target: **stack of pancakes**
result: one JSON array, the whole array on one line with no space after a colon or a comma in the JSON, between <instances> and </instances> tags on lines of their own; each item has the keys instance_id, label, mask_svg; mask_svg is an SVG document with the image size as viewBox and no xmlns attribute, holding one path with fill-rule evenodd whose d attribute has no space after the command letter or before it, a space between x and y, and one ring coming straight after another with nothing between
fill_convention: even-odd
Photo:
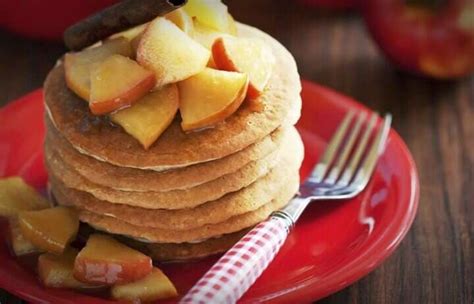
<instances>
[{"instance_id":1,"label":"stack of pancakes","mask_svg":"<svg viewBox=\"0 0 474 304\"><path fill-rule=\"evenodd\" d=\"M46 165L49 171L51 189L58 204L76 206L80 211L80 219L96 229L121 236L129 244L142 250L156 260L176 260L196 258L224 251L234 244L249 229L267 218L272 212L285 206L297 191L299 184L299 170L303 157L303 148L301 140L293 125L298 120L301 106L299 78L294 60L287 50L271 37L249 26L239 25L239 36L261 38L271 47L276 58L276 63L269 83L263 94L255 102L245 102L237 112L213 128L185 134L181 129L179 115L149 150L144 150L136 140L106 118L92 115L87 104L67 88L61 62L52 70L45 84L45 91L47 136L45 146Z\"/></svg>"}]
</instances>

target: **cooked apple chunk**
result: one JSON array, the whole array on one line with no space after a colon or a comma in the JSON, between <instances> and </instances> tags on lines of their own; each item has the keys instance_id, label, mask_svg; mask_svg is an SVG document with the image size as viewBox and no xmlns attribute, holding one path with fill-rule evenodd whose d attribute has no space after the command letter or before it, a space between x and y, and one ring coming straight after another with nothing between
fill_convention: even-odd
<instances>
[{"instance_id":1,"label":"cooked apple chunk","mask_svg":"<svg viewBox=\"0 0 474 304\"><path fill-rule=\"evenodd\" d=\"M211 50L214 43L217 39L223 37L230 36L229 34L220 32L208 26L203 24L196 19L195 18L194 23L193 39L207 49ZM213 56L211 56L208 63L207 67L218 69L213 59Z\"/></svg>"},{"instance_id":2,"label":"cooked apple chunk","mask_svg":"<svg viewBox=\"0 0 474 304\"><path fill-rule=\"evenodd\" d=\"M111 237L99 234L92 234L89 238L85 247L79 253L75 261L73 274L75 278L83 282L93 284L103 284L108 285L129 283L143 278L150 274L152 270L152 262L151 258L141 253L122 244Z\"/></svg>"},{"instance_id":3,"label":"cooked apple chunk","mask_svg":"<svg viewBox=\"0 0 474 304\"><path fill-rule=\"evenodd\" d=\"M214 43L217 39L222 37L229 36L231 36L230 35L226 33L220 32L204 24L197 20L194 20L194 30L193 39L209 50L211 50Z\"/></svg>"},{"instance_id":4,"label":"cooked apple chunk","mask_svg":"<svg viewBox=\"0 0 474 304\"><path fill-rule=\"evenodd\" d=\"M91 71L96 64L103 61L111 55L118 54L129 57L133 55L132 49L129 41L125 38L119 38L105 41L102 45L74 53L67 53L64 58L65 76L67 84L70 89L84 100L88 101L90 96L90 77Z\"/></svg>"},{"instance_id":5,"label":"cooked apple chunk","mask_svg":"<svg viewBox=\"0 0 474 304\"><path fill-rule=\"evenodd\" d=\"M189 0L183 8L187 12L189 16L194 17L201 22L206 25L218 31L223 32L227 32L230 26L229 25L230 20L228 16L228 7L219 0Z\"/></svg>"},{"instance_id":6,"label":"cooked apple chunk","mask_svg":"<svg viewBox=\"0 0 474 304\"><path fill-rule=\"evenodd\" d=\"M202 71L205 68L210 57L210 51L205 48L191 38L172 22L162 17L158 17L150 23L140 41L137 52L137 61L143 66L155 72L157 81L157 87L183 80Z\"/></svg>"},{"instance_id":7,"label":"cooked apple chunk","mask_svg":"<svg viewBox=\"0 0 474 304\"><path fill-rule=\"evenodd\" d=\"M249 78L249 85L248 94L249 98L255 98L261 95L270 78L275 62L272 52L262 41L255 39L248 39L228 36L218 38L214 43L212 49L213 58L217 68L224 70L241 72L247 74Z\"/></svg>"},{"instance_id":8,"label":"cooked apple chunk","mask_svg":"<svg viewBox=\"0 0 474 304\"><path fill-rule=\"evenodd\" d=\"M248 78L245 74L234 72L221 71L207 68L204 71L179 83L180 103L180 109L182 120L182 128L186 131L208 127L222 121L235 112L240 106L245 98L247 90Z\"/></svg>"},{"instance_id":9,"label":"cooked apple chunk","mask_svg":"<svg viewBox=\"0 0 474 304\"><path fill-rule=\"evenodd\" d=\"M130 106L148 93L155 85L156 81L154 73L143 68L136 62L130 59L120 55L112 55L100 64L98 64L91 74L91 90L89 106L93 114L98 115L102 115Z\"/></svg>"},{"instance_id":10,"label":"cooked apple chunk","mask_svg":"<svg viewBox=\"0 0 474 304\"><path fill-rule=\"evenodd\" d=\"M73 239L74 240L77 234L79 226L79 221L77 212L75 209L68 207L57 207L36 211L29 211L21 212L18 217L18 222L24 237L36 247L42 250L57 254L61 254Z\"/></svg>"},{"instance_id":11,"label":"cooked apple chunk","mask_svg":"<svg viewBox=\"0 0 474 304\"><path fill-rule=\"evenodd\" d=\"M176 84L171 84L148 94L131 107L114 113L110 116L113 122L123 127L126 132L131 135L141 143L145 149L149 148L166 129L172 122L179 108L179 96L178 89Z\"/></svg>"},{"instance_id":12,"label":"cooked apple chunk","mask_svg":"<svg viewBox=\"0 0 474 304\"><path fill-rule=\"evenodd\" d=\"M50 207L50 203L33 188L24 182L21 177L10 177L8 178L0 179L0 216L13 217L24 211L44 209Z\"/></svg>"},{"instance_id":13,"label":"cooked apple chunk","mask_svg":"<svg viewBox=\"0 0 474 304\"><path fill-rule=\"evenodd\" d=\"M11 248L15 256L21 256L33 253L42 252L28 240L24 236L22 232L17 219L12 217L9 221L10 234L10 238L9 240Z\"/></svg>"},{"instance_id":14,"label":"cooked apple chunk","mask_svg":"<svg viewBox=\"0 0 474 304\"><path fill-rule=\"evenodd\" d=\"M133 51L133 56L128 56L135 58L139 42L145 30L149 23L145 23L131 28L121 32L114 34L108 38L108 40L113 39L122 38L120 37L127 39L129 42Z\"/></svg>"},{"instance_id":15,"label":"cooked apple chunk","mask_svg":"<svg viewBox=\"0 0 474 304\"><path fill-rule=\"evenodd\" d=\"M182 31L190 36L194 35L193 34L193 21L191 17L185 12L183 8L182 8L175 10L165 15L164 17L172 22L179 27Z\"/></svg>"},{"instance_id":16,"label":"cooked apple chunk","mask_svg":"<svg viewBox=\"0 0 474 304\"><path fill-rule=\"evenodd\" d=\"M97 286L92 286L76 280L73 276L73 272L74 262L78 252L76 249L68 248L60 255L48 253L42 254L38 259L38 273L40 280L46 287L59 288L87 289L92 288L97 288Z\"/></svg>"},{"instance_id":17,"label":"cooked apple chunk","mask_svg":"<svg viewBox=\"0 0 474 304\"><path fill-rule=\"evenodd\" d=\"M152 272L149 275L142 279L128 284L120 285L116 285L111 288L111 294L114 299L121 300L148 302L171 298L178 295L176 288L164 273L159 268L153 268Z\"/></svg>"}]
</instances>

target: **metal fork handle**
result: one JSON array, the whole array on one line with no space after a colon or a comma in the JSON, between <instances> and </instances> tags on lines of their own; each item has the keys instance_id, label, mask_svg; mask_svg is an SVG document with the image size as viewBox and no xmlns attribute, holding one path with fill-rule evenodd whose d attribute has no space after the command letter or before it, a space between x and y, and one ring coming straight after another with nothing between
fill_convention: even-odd
<instances>
[{"instance_id":1,"label":"metal fork handle","mask_svg":"<svg viewBox=\"0 0 474 304\"><path fill-rule=\"evenodd\" d=\"M287 222L288 227L291 229L299 218L308 205L312 200L311 198L306 198L297 196L290 201L287 206L280 210L276 211L272 213L271 217L276 217L281 219Z\"/></svg>"},{"instance_id":2,"label":"metal fork handle","mask_svg":"<svg viewBox=\"0 0 474 304\"><path fill-rule=\"evenodd\" d=\"M275 257L278 253L281 247L285 242L290 231L301 214L311 199L296 197L284 209L275 212L265 221L256 226L249 232L223 256L219 260L194 286L179 303L235 303L253 284Z\"/></svg>"}]
</instances>

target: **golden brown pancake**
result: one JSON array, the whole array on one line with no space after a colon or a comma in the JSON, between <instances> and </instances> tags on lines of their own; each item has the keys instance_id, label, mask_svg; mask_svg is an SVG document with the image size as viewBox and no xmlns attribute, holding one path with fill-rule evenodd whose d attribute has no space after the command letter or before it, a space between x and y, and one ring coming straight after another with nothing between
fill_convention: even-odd
<instances>
[{"instance_id":1,"label":"golden brown pancake","mask_svg":"<svg viewBox=\"0 0 474 304\"><path fill-rule=\"evenodd\" d=\"M68 187L89 193L101 200L104 200L116 204L124 204L132 206L149 206L145 208L155 209L159 208L172 209L194 207L220 198L229 193L234 192L246 187L254 182L261 177L266 175L276 165L279 160L279 151L273 152L262 160L258 161L252 162L236 172L224 176L207 183L183 190L175 190L164 192L157 192L149 191L145 192L125 191L117 190L95 184L90 182L77 173L73 168L65 164L56 153L48 153L48 147L46 147L46 163L49 173L56 178L60 180ZM186 207L181 206L185 201Z\"/></svg>"},{"instance_id":2,"label":"golden brown pancake","mask_svg":"<svg viewBox=\"0 0 474 304\"><path fill-rule=\"evenodd\" d=\"M216 224L227 220L232 217L253 211L272 200L277 192L286 185L289 176L296 176L303 157L303 148L301 142L296 142L292 144L294 148L288 150L292 152L286 154L278 165L266 176L257 181L255 185L227 195L217 200L203 204L197 207L175 210L168 210L160 209L154 210L128 206L102 201L85 192L75 190L67 187L54 177L51 178L55 196L60 204L74 205L80 208L94 213L107 215L134 225L154 228L178 230L187 230L200 227L207 224Z\"/></svg>"},{"instance_id":3,"label":"golden brown pancake","mask_svg":"<svg viewBox=\"0 0 474 304\"><path fill-rule=\"evenodd\" d=\"M96 184L114 189L126 191L166 191L183 189L187 189L216 179L222 176L235 172L249 163L264 158L278 148L288 132L287 128L280 128L262 140L238 152L221 159L210 162L203 163L178 169L159 172L114 166L87 156L76 151L56 130L51 124L49 119L45 119L48 129L46 141L46 145L52 148L65 162L75 169L78 173L91 182Z\"/></svg>"},{"instance_id":4,"label":"golden brown pancake","mask_svg":"<svg viewBox=\"0 0 474 304\"><path fill-rule=\"evenodd\" d=\"M193 242L239 231L255 225L264 220L273 212L285 206L297 191L299 184L299 176L290 176L286 182L286 186L280 189L273 200L254 211L233 217L224 222L215 224L211 224L189 230L175 230L151 228L133 225L110 216L98 214L83 210L80 210L80 220L99 230L105 231L109 233L119 234L158 243L174 243ZM254 200L260 199L255 196Z\"/></svg>"},{"instance_id":5,"label":"golden brown pancake","mask_svg":"<svg viewBox=\"0 0 474 304\"><path fill-rule=\"evenodd\" d=\"M203 258L212 255L225 252L229 249L243 237L247 233L249 229L244 229L244 230L229 234L227 234L217 238L211 238L202 242L196 243L146 243L124 237L118 238L124 243L142 252L156 261L187 261L193 259Z\"/></svg>"},{"instance_id":6,"label":"golden brown pancake","mask_svg":"<svg viewBox=\"0 0 474 304\"><path fill-rule=\"evenodd\" d=\"M242 36L262 39L271 47L276 58L276 63L269 83L257 102L263 105L263 111L255 111L249 103L245 103L239 110L223 122L209 129L191 133L182 132L179 116L147 151L132 137L118 127L114 126L105 118L92 115L86 102L78 97L67 88L64 76L64 67L61 63L51 71L45 83L45 98L47 113L60 133L78 150L82 153L118 166L160 170L182 167L222 158L241 150L261 140L289 120L294 123L296 110L301 106L300 92L301 86L295 62L290 53L278 42L268 35L254 28L244 25L239 25L239 32Z\"/></svg>"},{"instance_id":7,"label":"golden brown pancake","mask_svg":"<svg viewBox=\"0 0 474 304\"><path fill-rule=\"evenodd\" d=\"M292 128L287 139L282 144L281 148L262 159L251 163L236 172L224 176L204 184L184 190L176 190L165 192L137 192L116 190L94 184L79 175L75 170L68 166L58 157L46 148L46 163L49 173L70 188L83 191L91 194L97 198L111 203L142 207L150 209L178 209L195 207L211 201L217 201L225 195L246 188L241 191L247 195L253 195L258 191L270 194L281 181L279 177L298 171L304 154L302 142L295 128ZM233 201L238 200L240 196L234 195Z\"/></svg>"}]
</instances>

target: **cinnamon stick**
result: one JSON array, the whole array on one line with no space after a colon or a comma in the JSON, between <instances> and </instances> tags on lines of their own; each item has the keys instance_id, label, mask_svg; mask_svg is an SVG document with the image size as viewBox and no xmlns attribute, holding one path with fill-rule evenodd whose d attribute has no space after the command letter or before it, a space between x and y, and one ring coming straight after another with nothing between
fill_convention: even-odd
<instances>
[{"instance_id":1,"label":"cinnamon stick","mask_svg":"<svg viewBox=\"0 0 474 304\"><path fill-rule=\"evenodd\" d=\"M155 18L155 17L164 15L184 5L188 0L124 0L97 13L69 27L64 33L64 41L66 46L72 50L80 50L115 33L119 32L137 25L145 23Z\"/></svg>"}]
</instances>

